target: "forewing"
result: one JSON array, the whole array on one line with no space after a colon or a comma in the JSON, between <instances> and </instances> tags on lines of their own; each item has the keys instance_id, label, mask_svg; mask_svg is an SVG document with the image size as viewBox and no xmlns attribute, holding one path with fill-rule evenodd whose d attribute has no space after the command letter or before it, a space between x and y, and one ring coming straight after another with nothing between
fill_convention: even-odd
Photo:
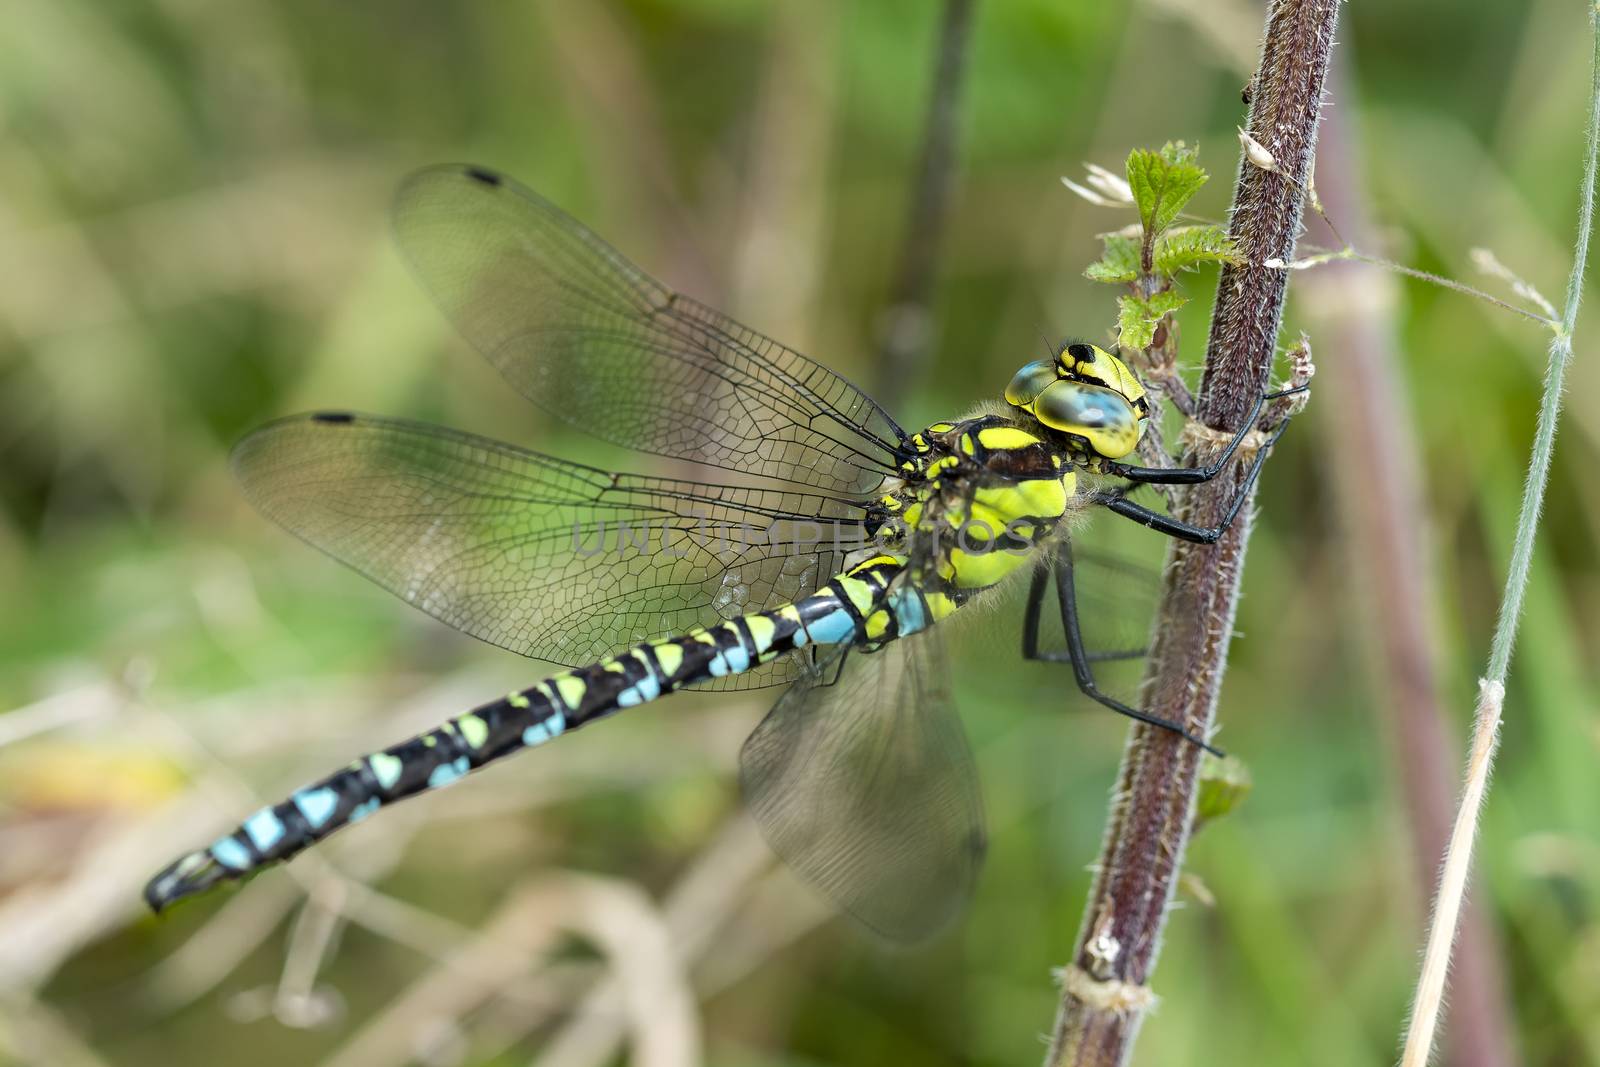
<instances>
[{"instance_id":1,"label":"forewing","mask_svg":"<svg viewBox=\"0 0 1600 1067\"><path fill-rule=\"evenodd\" d=\"M479 168L444 166L421 171L402 184L394 215L399 244L425 286L455 325L525 397L579 429L627 447L836 492L868 493L897 471L896 450L906 435L872 400L834 372L651 279L585 227L528 188Z\"/></svg>"},{"instance_id":2,"label":"forewing","mask_svg":"<svg viewBox=\"0 0 1600 1067\"><path fill-rule=\"evenodd\" d=\"M746 803L776 853L845 911L892 940L912 943L930 936L960 911L972 893L985 848L982 810L973 757L948 695L943 652L932 630L890 643L879 651L839 650L787 690L745 744L741 756L741 781Z\"/></svg>"},{"instance_id":3,"label":"forewing","mask_svg":"<svg viewBox=\"0 0 1600 1067\"><path fill-rule=\"evenodd\" d=\"M860 509L817 494L710 485L606 472L445 428L362 415L327 414L286 418L252 433L234 449L233 466L249 500L267 516L412 604L468 634L519 653L566 665L584 665L631 643L788 602L809 593L843 566L844 555L861 536ZM796 668L785 659L722 681L721 688L748 688L786 680Z\"/></svg>"}]
</instances>

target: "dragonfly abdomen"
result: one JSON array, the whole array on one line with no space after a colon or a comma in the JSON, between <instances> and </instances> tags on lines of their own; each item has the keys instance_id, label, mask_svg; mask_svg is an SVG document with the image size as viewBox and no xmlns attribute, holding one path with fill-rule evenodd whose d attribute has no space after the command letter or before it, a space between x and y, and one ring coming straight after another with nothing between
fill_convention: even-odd
<instances>
[{"instance_id":1,"label":"dragonfly abdomen","mask_svg":"<svg viewBox=\"0 0 1600 1067\"><path fill-rule=\"evenodd\" d=\"M359 822L387 804L452 783L477 768L627 708L647 703L682 687L745 671L808 645L875 644L923 629L954 608L908 585L890 586L904 564L898 556L876 556L836 576L812 595L769 611L755 612L669 638L648 641L586 667L566 671L468 712L409 740L357 759L341 770L248 817L240 826L208 847L183 856L149 882L145 897L155 911L223 881L237 880L266 865L288 859L345 826Z\"/></svg>"}]
</instances>

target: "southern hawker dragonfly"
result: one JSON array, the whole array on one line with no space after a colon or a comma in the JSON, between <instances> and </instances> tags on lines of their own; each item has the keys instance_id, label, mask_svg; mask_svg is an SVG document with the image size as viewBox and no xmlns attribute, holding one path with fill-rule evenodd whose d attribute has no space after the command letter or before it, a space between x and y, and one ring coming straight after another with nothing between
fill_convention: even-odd
<instances>
[{"instance_id":1,"label":"southern hawker dragonfly","mask_svg":"<svg viewBox=\"0 0 1600 1067\"><path fill-rule=\"evenodd\" d=\"M1207 743L1098 689L1078 624L1067 530L1071 517L1098 506L1174 537L1214 542L1238 512L1282 423L1259 448L1223 525L1194 527L1128 498L1136 485L1197 483L1216 477L1258 422L1263 402L1208 466L1185 468L1128 464L1152 412L1143 385L1122 359L1091 343L1068 343L1016 373L1001 402L909 434L868 396L830 370L648 277L586 228L532 191L481 167L443 166L415 174L399 190L397 239L420 279L453 323L525 397L560 419L617 445L728 473L714 482L608 472L434 425L339 412L290 417L255 430L234 449L233 468L248 498L269 518L433 616L486 642L570 668L349 765L246 818L236 830L172 863L146 887L154 909L285 859L396 800L453 782L480 766L682 688L788 686L742 748L740 780L747 805L776 853L844 910L893 940L920 940L944 924L972 893L986 834L972 756L951 706L935 624L1026 568L1033 574L1024 629L1024 655L1068 662L1085 693L1122 713ZM1040 651L1039 620L1053 575L1067 652ZM639 552L595 550L609 530L645 531Z\"/></svg>"}]
</instances>

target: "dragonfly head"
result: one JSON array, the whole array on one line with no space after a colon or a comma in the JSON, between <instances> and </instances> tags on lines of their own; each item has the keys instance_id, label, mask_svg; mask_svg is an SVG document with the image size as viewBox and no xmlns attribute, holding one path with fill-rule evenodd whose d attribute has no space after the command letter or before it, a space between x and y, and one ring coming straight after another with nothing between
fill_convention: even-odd
<instances>
[{"instance_id":1,"label":"dragonfly head","mask_svg":"<svg viewBox=\"0 0 1600 1067\"><path fill-rule=\"evenodd\" d=\"M1151 410L1142 385L1130 368L1110 352L1088 343L1076 342L1063 345L1054 359L1031 362L1019 370L1005 391L1007 403L1033 416L1046 428L1082 441L1094 454L1109 459L1119 459L1135 450Z\"/></svg>"}]
</instances>

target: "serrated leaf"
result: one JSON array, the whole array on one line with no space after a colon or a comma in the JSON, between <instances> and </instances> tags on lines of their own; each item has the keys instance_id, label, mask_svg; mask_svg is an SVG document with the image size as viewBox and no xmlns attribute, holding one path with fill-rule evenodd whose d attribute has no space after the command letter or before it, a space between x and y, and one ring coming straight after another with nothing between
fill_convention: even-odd
<instances>
[{"instance_id":1,"label":"serrated leaf","mask_svg":"<svg viewBox=\"0 0 1600 1067\"><path fill-rule=\"evenodd\" d=\"M1148 347L1153 341L1155 330L1165 316L1177 310L1186 303L1188 298L1171 289L1153 295L1147 299L1130 296L1119 297L1119 345L1125 348L1142 349Z\"/></svg>"},{"instance_id":2,"label":"serrated leaf","mask_svg":"<svg viewBox=\"0 0 1600 1067\"><path fill-rule=\"evenodd\" d=\"M1129 154L1126 166L1127 179L1139 211L1142 225L1147 235L1158 236L1169 226L1208 178L1206 172L1196 164L1194 151L1180 142L1169 142L1160 152L1138 148Z\"/></svg>"},{"instance_id":3,"label":"serrated leaf","mask_svg":"<svg viewBox=\"0 0 1600 1067\"><path fill-rule=\"evenodd\" d=\"M1103 237L1104 250L1101 258L1087 267L1084 275L1091 280L1108 283L1123 283L1135 281L1139 268L1140 246L1136 239L1119 234L1108 234Z\"/></svg>"},{"instance_id":4,"label":"serrated leaf","mask_svg":"<svg viewBox=\"0 0 1600 1067\"><path fill-rule=\"evenodd\" d=\"M1182 270L1191 269L1207 263L1239 263L1240 255L1233 241L1220 226L1207 225L1174 228L1168 231L1156 242L1153 254L1154 267L1157 273L1170 277Z\"/></svg>"}]
</instances>

